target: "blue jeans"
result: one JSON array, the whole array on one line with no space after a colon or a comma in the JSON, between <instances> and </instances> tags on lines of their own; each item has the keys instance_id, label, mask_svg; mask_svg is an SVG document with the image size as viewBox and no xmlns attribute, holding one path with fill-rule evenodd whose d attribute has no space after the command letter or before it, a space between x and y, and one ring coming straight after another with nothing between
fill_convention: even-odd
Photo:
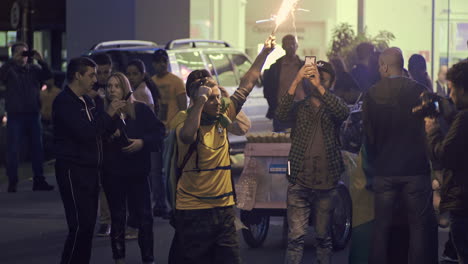
<instances>
[{"instance_id":1,"label":"blue jeans","mask_svg":"<svg viewBox=\"0 0 468 264\"><path fill-rule=\"evenodd\" d=\"M29 139L32 167L34 178L34 182L39 182L44 181L43 170L43 156L42 133L42 128L40 114L38 113L8 113L7 128L7 151L6 159L7 163L6 168L6 172L8 177L9 183L15 185L18 181L18 173L19 155L23 139L26 135Z\"/></svg>"},{"instance_id":2,"label":"blue jeans","mask_svg":"<svg viewBox=\"0 0 468 264\"><path fill-rule=\"evenodd\" d=\"M468 264L468 216L464 215L461 215L451 212L450 219L451 221L450 226L452 237L452 241L455 247L458 256L459 264Z\"/></svg>"},{"instance_id":3,"label":"blue jeans","mask_svg":"<svg viewBox=\"0 0 468 264\"><path fill-rule=\"evenodd\" d=\"M314 217L317 244L316 253L317 263L322 264L327 264L331 262L332 248L333 245L330 231L332 211L334 207L333 202L337 194L335 189L325 190L319 190L307 188L297 184L289 184L287 194L287 209L288 231L288 241L285 264L297 264L302 263L304 244L304 239L306 235L310 216Z\"/></svg>"}]
</instances>

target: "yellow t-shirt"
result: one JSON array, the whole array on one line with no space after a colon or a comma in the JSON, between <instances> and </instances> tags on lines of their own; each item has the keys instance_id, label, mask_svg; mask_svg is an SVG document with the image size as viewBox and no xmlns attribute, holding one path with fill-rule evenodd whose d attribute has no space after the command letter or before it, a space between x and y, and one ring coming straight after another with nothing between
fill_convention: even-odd
<instances>
[{"instance_id":1,"label":"yellow t-shirt","mask_svg":"<svg viewBox=\"0 0 468 264\"><path fill-rule=\"evenodd\" d=\"M234 205L234 191L231 178L231 169L229 147L227 130L218 124L200 127L200 133L196 151L194 151L184 167L177 186L176 199L176 209L183 210L205 209L217 207L221 207ZM176 126L178 150L178 166L180 167L190 145L182 143L179 136L183 121ZM225 114L232 120L236 117L235 104L231 102ZM186 119L186 112L179 112L173 121ZM198 159L198 164L195 163Z\"/></svg>"},{"instance_id":2,"label":"yellow t-shirt","mask_svg":"<svg viewBox=\"0 0 468 264\"><path fill-rule=\"evenodd\" d=\"M151 78L156 84L161 97L159 103L160 107L159 114L159 119L166 125L181 109L178 108L177 101L177 96L181 94L186 94L185 90L185 86L183 82L180 78L170 72L164 76L165 77L160 78L155 75Z\"/></svg>"}]
</instances>

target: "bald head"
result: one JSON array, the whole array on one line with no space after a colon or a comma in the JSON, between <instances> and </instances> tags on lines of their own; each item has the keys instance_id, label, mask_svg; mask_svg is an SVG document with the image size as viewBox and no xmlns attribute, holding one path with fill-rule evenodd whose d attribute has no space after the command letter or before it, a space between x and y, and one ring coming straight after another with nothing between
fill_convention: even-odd
<instances>
[{"instance_id":1,"label":"bald head","mask_svg":"<svg viewBox=\"0 0 468 264\"><path fill-rule=\"evenodd\" d=\"M400 49L395 47L391 47L393 48L388 48L383 51L379 58L379 71L381 75L381 77L388 77L394 75L398 75L398 76L402 75L404 65L404 61L402 53Z\"/></svg>"},{"instance_id":2,"label":"bald head","mask_svg":"<svg viewBox=\"0 0 468 264\"><path fill-rule=\"evenodd\" d=\"M298 47L297 41L295 36L289 34L289 35L284 36L282 40L282 48L285 50L287 58L288 57L292 57L296 56L296 52Z\"/></svg>"}]
</instances>

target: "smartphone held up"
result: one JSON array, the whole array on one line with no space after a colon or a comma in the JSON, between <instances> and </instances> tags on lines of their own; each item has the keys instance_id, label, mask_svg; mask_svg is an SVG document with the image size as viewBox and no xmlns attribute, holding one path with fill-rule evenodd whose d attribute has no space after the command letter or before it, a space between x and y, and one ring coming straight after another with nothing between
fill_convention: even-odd
<instances>
[{"instance_id":1,"label":"smartphone held up","mask_svg":"<svg viewBox=\"0 0 468 264\"><path fill-rule=\"evenodd\" d=\"M316 56L305 56L305 65L312 65L316 64ZM312 75L309 77L313 78L316 76L314 75Z\"/></svg>"}]
</instances>

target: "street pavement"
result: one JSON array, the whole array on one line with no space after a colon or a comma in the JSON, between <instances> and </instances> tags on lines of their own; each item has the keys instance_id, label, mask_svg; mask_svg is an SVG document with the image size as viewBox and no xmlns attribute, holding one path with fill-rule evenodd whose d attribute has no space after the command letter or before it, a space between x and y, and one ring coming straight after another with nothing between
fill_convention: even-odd
<instances>
[{"instance_id":1,"label":"street pavement","mask_svg":"<svg viewBox=\"0 0 468 264\"><path fill-rule=\"evenodd\" d=\"M17 193L5 193L6 185L0 186L0 264L40 264L59 263L61 253L67 230L63 206L57 189L51 192L31 192L32 184L30 178L20 182ZM270 223L270 229L264 245L260 248L252 249L247 246L240 233L242 261L246 264L278 264L283 263L285 250L282 237L282 218L273 217ZM174 231L167 221L160 218L155 218L154 227L154 243L156 263L167 263L167 256ZM112 258L109 238L94 237L91 263L100 264L113 263ZM137 240L127 241L127 253L126 264L141 263ZM304 263L314 263L313 237L309 235L306 239L306 247L304 257ZM348 248L333 255L333 263L347 263ZM447 229L439 229L439 255L447 238ZM55 179L52 168L46 168L46 178L50 183L55 185Z\"/></svg>"}]
</instances>

